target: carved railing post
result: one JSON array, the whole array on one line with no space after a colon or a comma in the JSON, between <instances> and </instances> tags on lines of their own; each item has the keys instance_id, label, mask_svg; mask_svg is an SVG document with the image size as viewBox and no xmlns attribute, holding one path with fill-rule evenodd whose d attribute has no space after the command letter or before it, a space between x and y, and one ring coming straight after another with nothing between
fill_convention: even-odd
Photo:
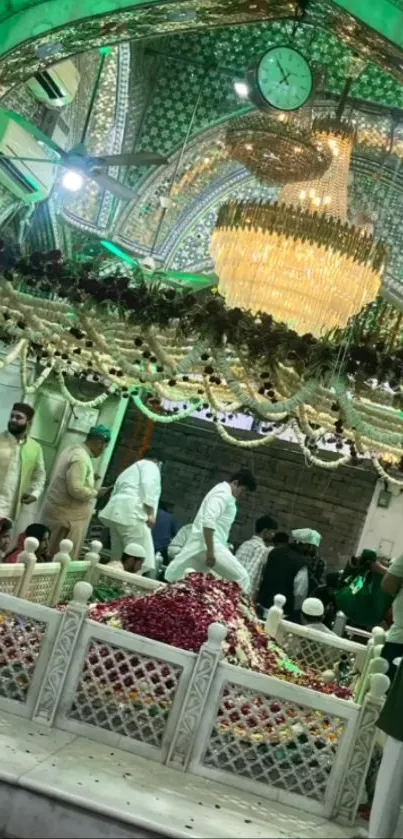
<instances>
[{"instance_id":1,"label":"carved railing post","mask_svg":"<svg viewBox=\"0 0 403 839\"><path fill-rule=\"evenodd\" d=\"M353 824L360 804L366 778L378 732L376 725L385 698L385 694L390 684L390 680L385 674L376 673L369 677L370 687L359 713L359 718L351 745L343 782L333 815L339 821L345 824Z\"/></svg>"},{"instance_id":2,"label":"carved railing post","mask_svg":"<svg viewBox=\"0 0 403 839\"><path fill-rule=\"evenodd\" d=\"M103 544L98 540L93 540L90 544L90 550L84 555L84 560L90 562L90 566L86 574L86 579L92 585L96 584L97 580L97 572L100 559L100 554L102 550Z\"/></svg>"},{"instance_id":3,"label":"carved railing post","mask_svg":"<svg viewBox=\"0 0 403 839\"><path fill-rule=\"evenodd\" d=\"M58 603L63 588L71 558L71 553L73 549L73 541L66 539L62 539L59 545L59 550L53 557L52 562L60 562L60 571L55 582L48 604L52 606Z\"/></svg>"},{"instance_id":4,"label":"carved railing post","mask_svg":"<svg viewBox=\"0 0 403 839\"><path fill-rule=\"evenodd\" d=\"M34 709L33 718L50 726L52 725L80 634L82 626L88 612L88 601L92 593L92 586L84 580L74 585L73 598L67 606L60 623L55 642L46 669L41 689Z\"/></svg>"},{"instance_id":5,"label":"carved railing post","mask_svg":"<svg viewBox=\"0 0 403 839\"><path fill-rule=\"evenodd\" d=\"M338 611L336 614L335 620L333 624L332 631L340 637L343 637L345 628L347 623L347 617L342 611Z\"/></svg>"},{"instance_id":6,"label":"carved railing post","mask_svg":"<svg viewBox=\"0 0 403 839\"><path fill-rule=\"evenodd\" d=\"M178 768L187 769L194 743L208 698L211 685L217 668L222 657L222 643L226 637L227 631L225 627L218 623L212 623L208 629L208 641L202 645L194 668L171 744L167 756L166 763L171 764Z\"/></svg>"},{"instance_id":7,"label":"carved railing post","mask_svg":"<svg viewBox=\"0 0 403 839\"><path fill-rule=\"evenodd\" d=\"M375 656L379 656L386 639L385 631L380 627L374 627L366 647L365 660L364 659L362 670L356 686L354 700L360 704L363 700L369 687L369 680L371 673L371 663Z\"/></svg>"},{"instance_id":8,"label":"carved railing post","mask_svg":"<svg viewBox=\"0 0 403 839\"><path fill-rule=\"evenodd\" d=\"M37 561L36 552L39 546L39 541L34 537L27 537L24 542L24 548L18 557L18 562L22 563L25 567L18 590L18 596L24 598L29 588L34 569Z\"/></svg>"},{"instance_id":9,"label":"carved railing post","mask_svg":"<svg viewBox=\"0 0 403 839\"><path fill-rule=\"evenodd\" d=\"M271 638L275 639L276 637L279 626L284 616L283 606L285 605L286 599L284 595L279 594L274 597L273 605L269 609L266 617L265 626L265 631Z\"/></svg>"}]
</instances>

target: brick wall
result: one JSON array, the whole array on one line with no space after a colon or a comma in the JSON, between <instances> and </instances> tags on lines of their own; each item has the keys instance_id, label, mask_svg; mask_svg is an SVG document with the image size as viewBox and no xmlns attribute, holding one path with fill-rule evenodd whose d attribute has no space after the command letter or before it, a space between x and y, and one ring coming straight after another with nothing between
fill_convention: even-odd
<instances>
[{"instance_id":1,"label":"brick wall","mask_svg":"<svg viewBox=\"0 0 403 839\"><path fill-rule=\"evenodd\" d=\"M175 515L180 523L184 524L192 520L202 497L217 482L224 479L243 465L252 467L258 482L258 491L240 502L238 514L232 533L232 539L236 545L252 534L255 518L266 512L274 513L281 528L312 527L322 533L323 539L321 553L331 567L340 567L356 548L376 481L374 473L366 469L345 467L331 472L306 466L305 461L298 448L287 443L272 444L258 451L242 450L223 442L210 424L191 420L166 425L156 425L152 441L163 453L165 460L163 475L163 499L175 503ZM133 439L133 428L138 426L138 415L134 407L129 407L110 466L106 483L112 482L120 471L132 460L131 451L135 452L141 441Z\"/></svg>"}]
</instances>

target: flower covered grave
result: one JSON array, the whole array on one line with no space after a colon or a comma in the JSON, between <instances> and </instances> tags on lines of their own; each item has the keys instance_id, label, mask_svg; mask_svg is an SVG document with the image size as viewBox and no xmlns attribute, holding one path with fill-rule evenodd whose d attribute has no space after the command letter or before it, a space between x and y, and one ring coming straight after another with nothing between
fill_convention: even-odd
<instances>
[{"instance_id":1,"label":"flower covered grave","mask_svg":"<svg viewBox=\"0 0 403 839\"><path fill-rule=\"evenodd\" d=\"M341 698L350 698L351 694L347 688L336 684L326 684L314 674L303 670L290 659L277 643L269 639L256 613L251 599L243 593L237 584L200 573L193 573L182 581L160 589L150 595L124 597L105 604L94 604L90 609L90 619L196 653L207 639L208 626L215 621L221 623L227 628L227 637L223 646L224 660L231 664L273 676Z\"/></svg>"}]
</instances>

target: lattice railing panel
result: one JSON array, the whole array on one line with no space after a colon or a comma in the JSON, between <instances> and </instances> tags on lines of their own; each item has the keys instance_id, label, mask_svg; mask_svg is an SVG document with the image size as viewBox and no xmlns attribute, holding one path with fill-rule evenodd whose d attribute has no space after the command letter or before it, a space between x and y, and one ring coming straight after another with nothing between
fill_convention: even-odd
<instances>
[{"instance_id":1,"label":"lattice railing panel","mask_svg":"<svg viewBox=\"0 0 403 839\"><path fill-rule=\"evenodd\" d=\"M16 596L21 583L21 576L17 577L8 577L6 578L0 577L0 593L3 593L11 595Z\"/></svg>"},{"instance_id":2,"label":"lattice railing panel","mask_svg":"<svg viewBox=\"0 0 403 839\"><path fill-rule=\"evenodd\" d=\"M224 687L215 723L202 760L205 767L217 769L321 802L325 796L331 770L335 761L339 741L345 729L346 722L343 718L322 712L227 682Z\"/></svg>"},{"instance_id":3,"label":"lattice railing panel","mask_svg":"<svg viewBox=\"0 0 403 839\"><path fill-rule=\"evenodd\" d=\"M0 696L25 703L34 674L35 668L41 649L47 627L46 623L38 620L3 610L0 615Z\"/></svg>"},{"instance_id":4,"label":"lattice railing panel","mask_svg":"<svg viewBox=\"0 0 403 839\"><path fill-rule=\"evenodd\" d=\"M68 569L58 599L58 601L62 603L72 599L74 587L77 582L80 582L85 579L89 564L86 562L85 564L80 562L81 567L74 569Z\"/></svg>"},{"instance_id":5,"label":"lattice railing panel","mask_svg":"<svg viewBox=\"0 0 403 839\"><path fill-rule=\"evenodd\" d=\"M33 576L30 581L28 589L24 596L29 601L42 604L47 604L54 588L57 577L58 571L57 574L52 574L44 572L45 573Z\"/></svg>"},{"instance_id":6,"label":"lattice railing panel","mask_svg":"<svg viewBox=\"0 0 403 839\"><path fill-rule=\"evenodd\" d=\"M292 632L285 631L280 628L277 637L278 642L297 665L304 669L309 669L319 674L323 673L326 670L333 669L342 660L346 669L351 675L355 672L357 655L355 652L342 649L336 646L331 646L324 640L323 642L316 639L304 637Z\"/></svg>"},{"instance_id":7,"label":"lattice railing panel","mask_svg":"<svg viewBox=\"0 0 403 839\"><path fill-rule=\"evenodd\" d=\"M70 709L67 713L68 718L95 726L158 748L162 746L162 740L182 670L179 666L99 641L92 640Z\"/></svg>"}]
</instances>

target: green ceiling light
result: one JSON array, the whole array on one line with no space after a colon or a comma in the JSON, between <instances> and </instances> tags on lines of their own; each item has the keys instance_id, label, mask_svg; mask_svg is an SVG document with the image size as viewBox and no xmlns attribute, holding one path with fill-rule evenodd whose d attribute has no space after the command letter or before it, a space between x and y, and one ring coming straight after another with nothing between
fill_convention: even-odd
<instances>
[{"instance_id":1,"label":"green ceiling light","mask_svg":"<svg viewBox=\"0 0 403 839\"><path fill-rule=\"evenodd\" d=\"M112 242L107 240L101 240L100 245L105 249L124 262L132 267L138 267L139 264L137 260L136 260Z\"/></svg>"},{"instance_id":2,"label":"green ceiling light","mask_svg":"<svg viewBox=\"0 0 403 839\"><path fill-rule=\"evenodd\" d=\"M164 280L168 284L193 287L195 291L214 286L218 283L218 277L215 275L207 275L182 272L164 272ZM114 243L108 240L101 240L100 244L104 249L108 250L111 254L132 267L140 267L139 262L128 254Z\"/></svg>"},{"instance_id":3,"label":"green ceiling light","mask_svg":"<svg viewBox=\"0 0 403 839\"><path fill-rule=\"evenodd\" d=\"M167 272L167 278L179 282L183 285L188 285L193 286L196 291L215 286L218 282L218 278L215 274L207 275L179 272Z\"/></svg>"}]
</instances>

